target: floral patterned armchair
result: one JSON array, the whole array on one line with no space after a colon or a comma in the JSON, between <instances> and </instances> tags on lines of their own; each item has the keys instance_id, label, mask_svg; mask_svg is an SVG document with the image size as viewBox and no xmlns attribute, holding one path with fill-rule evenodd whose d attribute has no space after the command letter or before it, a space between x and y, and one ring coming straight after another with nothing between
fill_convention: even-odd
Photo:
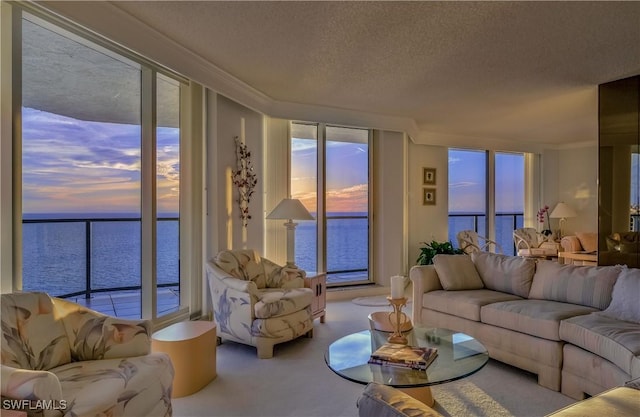
<instances>
[{"instance_id":1,"label":"floral patterned armchair","mask_svg":"<svg viewBox=\"0 0 640 417\"><path fill-rule=\"evenodd\" d=\"M253 250L230 250L220 252L215 258L207 263L207 274L217 331L221 340L226 339L257 347L258 358L272 358L274 344L291 340L305 334L312 336L313 324L311 309L313 293L310 288L304 288L304 271L294 268L281 267L262 257Z\"/></svg>"},{"instance_id":2,"label":"floral patterned armchair","mask_svg":"<svg viewBox=\"0 0 640 417\"><path fill-rule=\"evenodd\" d=\"M36 292L1 294L1 318L2 334L1 357L1 391L3 400L30 400L30 404L16 401L30 415L63 416L172 416L171 394L174 371L169 357L162 353L150 353L150 342L151 323L146 320L123 320L107 316L71 302Z\"/></svg>"}]
</instances>

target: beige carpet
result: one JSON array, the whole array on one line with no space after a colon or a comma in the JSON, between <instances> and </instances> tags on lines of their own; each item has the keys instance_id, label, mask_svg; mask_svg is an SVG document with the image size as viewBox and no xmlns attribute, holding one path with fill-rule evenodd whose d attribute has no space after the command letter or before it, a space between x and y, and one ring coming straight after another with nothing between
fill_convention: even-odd
<instances>
[{"instance_id":1,"label":"beige carpet","mask_svg":"<svg viewBox=\"0 0 640 417\"><path fill-rule=\"evenodd\" d=\"M218 376L212 383L193 395L173 400L174 417L225 416L296 417L330 417L357 416L356 400L365 386L344 379L333 373L324 363L324 354L331 342L347 334L368 328L368 313L380 311L380 307L363 307L347 301L328 302L326 324L321 324L316 319L313 339L302 338L276 346L274 359L257 359L255 348L227 341L217 348L217 364ZM490 361L482 370L465 379L433 387L436 409L445 416L502 416L539 417L572 403L572 399L537 385L535 376L495 361Z\"/></svg>"}]
</instances>

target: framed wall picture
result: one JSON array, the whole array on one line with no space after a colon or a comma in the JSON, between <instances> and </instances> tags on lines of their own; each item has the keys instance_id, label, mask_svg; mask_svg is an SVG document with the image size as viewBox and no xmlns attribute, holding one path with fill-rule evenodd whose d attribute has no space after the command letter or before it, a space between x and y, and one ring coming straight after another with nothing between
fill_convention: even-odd
<instances>
[{"instance_id":1,"label":"framed wall picture","mask_svg":"<svg viewBox=\"0 0 640 417\"><path fill-rule=\"evenodd\" d=\"M423 184L426 185L435 185L436 183L436 168L428 168L424 167L423 170Z\"/></svg>"},{"instance_id":2,"label":"framed wall picture","mask_svg":"<svg viewBox=\"0 0 640 417\"><path fill-rule=\"evenodd\" d=\"M423 188L423 205L436 205L436 189L434 188Z\"/></svg>"}]
</instances>

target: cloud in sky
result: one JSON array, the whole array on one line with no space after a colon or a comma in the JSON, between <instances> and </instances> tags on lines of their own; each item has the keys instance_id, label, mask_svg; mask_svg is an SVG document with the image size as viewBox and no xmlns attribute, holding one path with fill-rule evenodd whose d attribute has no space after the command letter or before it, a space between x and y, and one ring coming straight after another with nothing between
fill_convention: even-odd
<instances>
[{"instance_id":1,"label":"cloud in sky","mask_svg":"<svg viewBox=\"0 0 640 417\"><path fill-rule=\"evenodd\" d=\"M28 213L46 212L50 213L67 212L89 213L122 212L138 213L140 209L140 126L110 123L80 121L75 119L28 108L23 108L23 212ZM177 192L179 188L179 158L178 129L159 128L157 132L158 151L157 160L158 211L177 212Z\"/></svg>"}]
</instances>

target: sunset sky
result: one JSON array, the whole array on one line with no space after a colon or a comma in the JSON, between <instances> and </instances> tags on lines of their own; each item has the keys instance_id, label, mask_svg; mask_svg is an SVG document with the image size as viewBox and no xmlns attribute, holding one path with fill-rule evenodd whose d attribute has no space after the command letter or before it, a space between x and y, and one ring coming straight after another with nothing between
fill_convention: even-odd
<instances>
[{"instance_id":1,"label":"sunset sky","mask_svg":"<svg viewBox=\"0 0 640 417\"><path fill-rule=\"evenodd\" d=\"M140 213L140 127L134 125L80 121L75 119L23 107L23 213ZM179 154L178 129L168 128L158 128L157 135L158 163L158 213L174 213L178 212L179 172Z\"/></svg>"}]
</instances>

